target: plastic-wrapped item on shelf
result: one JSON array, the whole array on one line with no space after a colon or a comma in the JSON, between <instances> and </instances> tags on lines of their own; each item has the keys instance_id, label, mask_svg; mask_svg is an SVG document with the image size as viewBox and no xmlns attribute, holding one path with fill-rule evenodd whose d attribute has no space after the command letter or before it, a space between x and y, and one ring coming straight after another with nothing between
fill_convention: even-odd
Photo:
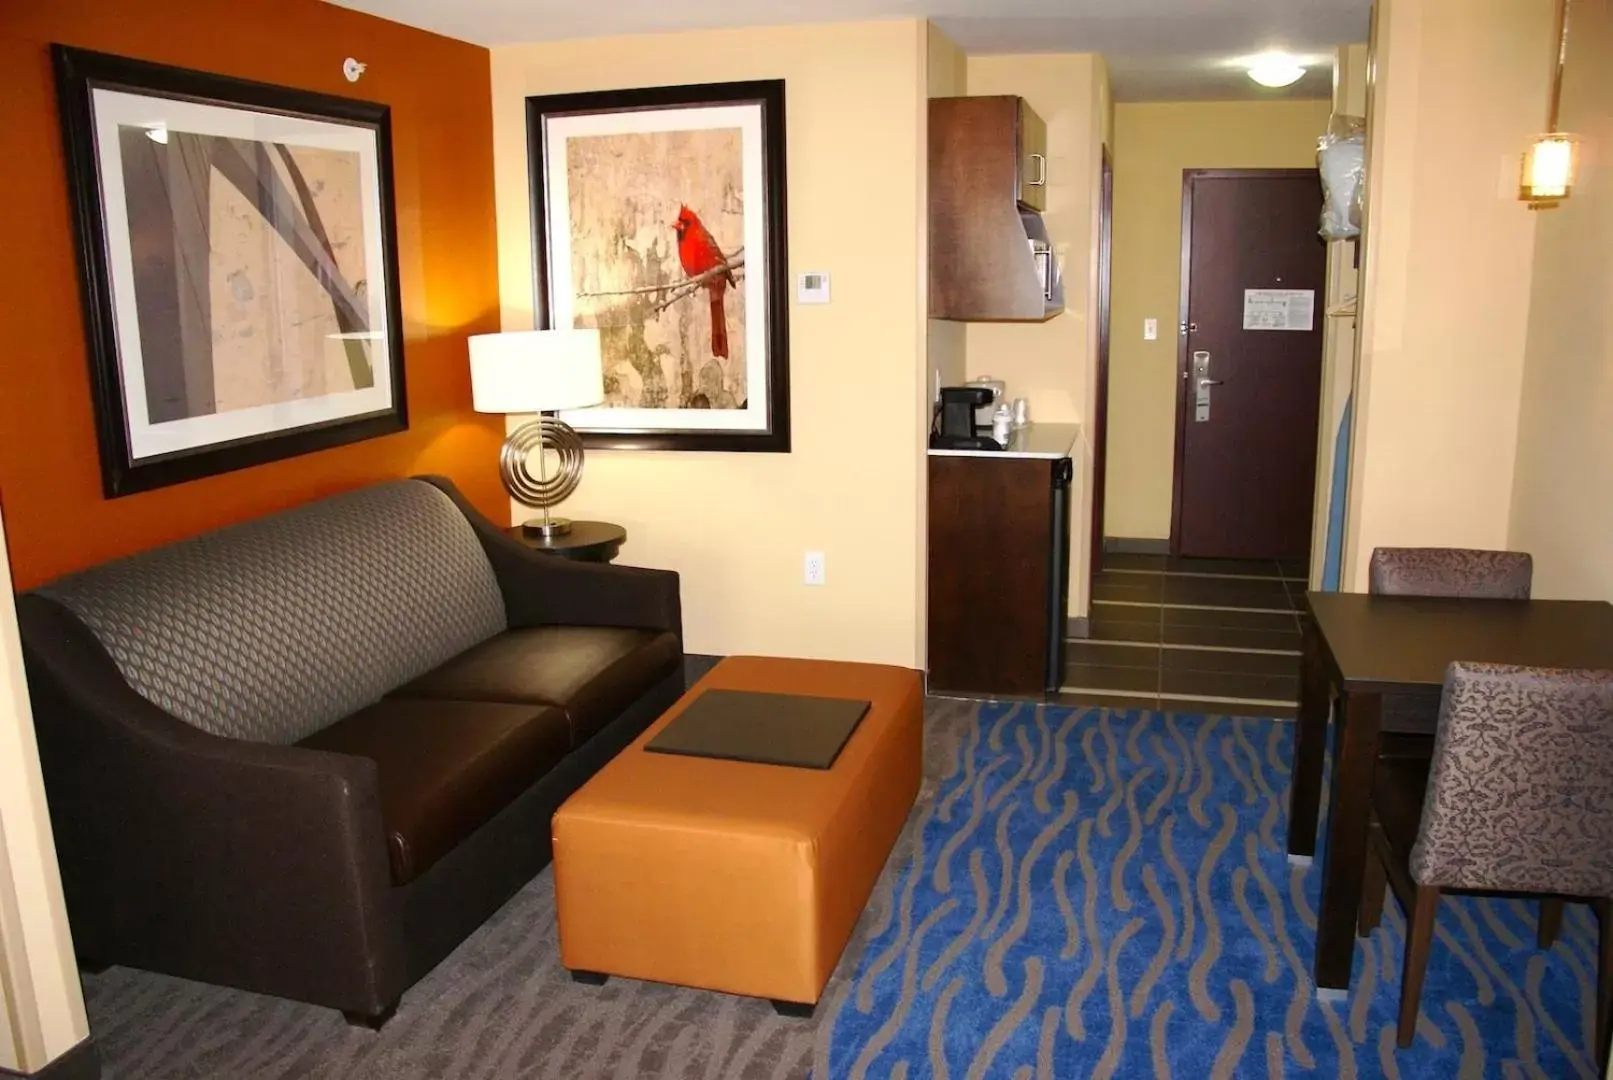
<instances>
[{"instance_id":1,"label":"plastic-wrapped item on shelf","mask_svg":"<svg viewBox=\"0 0 1613 1080\"><path fill-rule=\"evenodd\" d=\"M1359 117L1335 114L1330 118L1327 132L1319 139L1318 162L1324 197L1319 234L1327 240L1356 238L1360 235L1365 141L1365 120Z\"/></svg>"}]
</instances>

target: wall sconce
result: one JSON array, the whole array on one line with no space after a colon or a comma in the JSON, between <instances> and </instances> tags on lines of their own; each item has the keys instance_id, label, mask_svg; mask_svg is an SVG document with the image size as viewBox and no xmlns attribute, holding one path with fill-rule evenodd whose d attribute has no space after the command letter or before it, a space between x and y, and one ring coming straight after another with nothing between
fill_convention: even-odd
<instances>
[{"instance_id":1,"label":"wall sconce","mask_svg":"<svg viewBox=\"0 0 1613 1080\"><path fill-rule=\"evenodd\" d=\"M1571 194L1579 157L1579 142L1574 136L1558 131L1560 103L1569 32L1568 0L1558 0L1557 15L1556 57L1549 102L1547 132L1535 138L1524 155L1520 180L1519 197L1532 210L1553 209Z\"/></svg>"},{"instance_id":2,"label":"wall sconce","mask_svg":"<svg viewBox=\"0 0 1613 1080\"><path fill-rule=\"evenodd\" d=\"M1538 136L1525 154L1520 188L1520 199L1529 203L1531 209L1553 209L1571 194L1579 156L1578 143L1572 136L1556 133Z\"/></svg>"}]
</instances>

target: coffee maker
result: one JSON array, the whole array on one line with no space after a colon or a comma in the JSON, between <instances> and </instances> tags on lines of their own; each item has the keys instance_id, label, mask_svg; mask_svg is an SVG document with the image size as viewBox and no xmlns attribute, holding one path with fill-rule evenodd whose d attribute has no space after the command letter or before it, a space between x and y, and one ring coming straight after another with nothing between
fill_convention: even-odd
<instances>
[{"instance_id":1,"label":"coffee maker","mask_svg":"<svg viewBox=\"0 0 1613 1080\"><path fill-rule=\"evenodd\" d=\"M1001 444L991 437L989 427L977 423L977 410L987 409L995 403L998 393L994 387L981 385L942 387L939 401L928 444L934 449L1001 450Z\"/></svg>"}]
</instances>

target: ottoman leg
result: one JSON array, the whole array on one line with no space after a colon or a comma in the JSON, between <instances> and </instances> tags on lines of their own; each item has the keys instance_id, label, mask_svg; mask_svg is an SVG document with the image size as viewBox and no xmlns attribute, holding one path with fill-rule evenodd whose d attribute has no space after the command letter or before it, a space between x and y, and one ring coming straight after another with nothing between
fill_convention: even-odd
<instances>
[{"instance_id":1,"label":"ottoman leg","mask_svg":"<svg viewBox=\"0 0 1613 1080\"><path fill-rule=\"evenodd\" d=\"M401 1000L401 995L382 1007L379 1011L372 1013L349 1011L343 1011L344 1018L350 1026L369 1029L378 1032L394 1015Z\"/></svg>"},{"instance_id":2,"label":"ottoman leg","mask_svg":"<svg viewBox=\"0 0 1613 1080\"><path fill-rule=\"evenodd\" d=\"M815 1003L803 1003L771 999L771 1003L776 1013L782 1017L797 1019L809 1019L813 1017L815 1009Z\"/></svg>"},{"instance_id":3,"label":"ottoman leg","mask_svg":"<svg viewBox=\"0 0 1613 1080\"><path fill-rule=\"evenodd\" d=\"M593 986L600 986L606 983L609 976L603 973L584 970L570 970L571 981L581 984Z\"/></svg>"}]
</instances>

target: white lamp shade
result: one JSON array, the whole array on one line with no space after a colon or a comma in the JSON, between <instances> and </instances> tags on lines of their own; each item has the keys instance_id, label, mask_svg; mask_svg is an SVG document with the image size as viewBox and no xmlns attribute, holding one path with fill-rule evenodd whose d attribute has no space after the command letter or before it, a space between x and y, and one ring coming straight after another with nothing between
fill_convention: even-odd
<instances>
[{"instance_id":1,"label":"white lamp shade","mask_svg":"<svg viewBox=\"0 0 1613 1080\"><path fill-rule=\"evenodd\" d=\"M470 336L469 351L474 409L479 412L517 414L590 407L604 402L600 333L595 329L511 332Z\"/></svg>"}]
</instances>

